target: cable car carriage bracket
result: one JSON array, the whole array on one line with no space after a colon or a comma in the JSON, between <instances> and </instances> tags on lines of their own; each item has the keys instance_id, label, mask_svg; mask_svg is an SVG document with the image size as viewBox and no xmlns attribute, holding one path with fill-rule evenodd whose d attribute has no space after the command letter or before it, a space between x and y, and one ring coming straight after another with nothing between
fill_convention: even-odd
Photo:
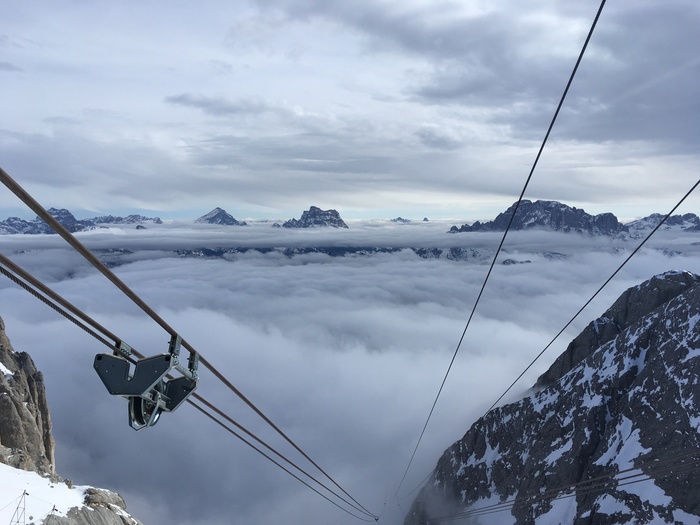
<instances>
[{"instance_id":1,"label":"cable car carriage bracket","mask_svg":"<svg viewBox=\"0 0 700 525\"><path fill-rule=\"evenodd\" d=\"M183 403L196 388L198 380L197 370L199 361L199 354L193 352L189 358L187 367L183 367L180 362L181 336L173 335L170 341L168 353L140 359L132 365L130 359L131 347L121 341L113 354L96 354L94 362L94 368L110 394L122 396L128 400L129 418L129 425L136 430L155 425L163 412L172 412ZM179 377L170 377L173 370L181 373Z\"/></svg>"}]
</instances>

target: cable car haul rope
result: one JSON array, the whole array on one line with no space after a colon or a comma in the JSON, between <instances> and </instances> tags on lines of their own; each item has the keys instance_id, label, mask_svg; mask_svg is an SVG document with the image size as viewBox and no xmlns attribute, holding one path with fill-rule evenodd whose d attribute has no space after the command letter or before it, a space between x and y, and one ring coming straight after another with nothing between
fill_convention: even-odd
<instances>
[{"instance_id":1,"label":"cable car haul rope","mask_svg":"<svg viewBox=\"0 0 700 525\"><path fill-rule=\"evenodd\" d=\"M110 394L125 397L128 403L129 425L138 430L157 424L163 412L171 412L186 402L194 407L277 466L340 509L361 521L377 521L378 517L363 506L354 498L214 366L199 353L147 304L45 209L0 167L0 181L99 271L171 336L167 352L146 357L110 331L5 256L0 253L0 272L4 275L113 351L111 354L97 354L92 365ZM223 411L194 392L200 379L199 367L209 371L252 410L320 473L331 485L318 479L241 425ZM262 450L254 441L269 450L300 475L294 473ZM189 358L184 363L180 356L182 347L189 351ZM247 435L251 441L234 431L228 424L232 425Z\"/></svg>"}]
</instances>

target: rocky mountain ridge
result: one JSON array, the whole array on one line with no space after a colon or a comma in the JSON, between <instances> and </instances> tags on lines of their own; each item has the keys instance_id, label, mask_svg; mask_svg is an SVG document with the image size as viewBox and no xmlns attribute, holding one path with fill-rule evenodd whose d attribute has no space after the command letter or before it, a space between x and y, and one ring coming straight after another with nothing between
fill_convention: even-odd
<instances>
[{"instance_id":1,"label":"rocky mountain ridge","mask_svg":"<svg viewBox=\"0 0 700 525\"><path fill-rule=\"evenodd\" d=\"M27 352L15 352L6 334L4 322L0 317L0 463L28 472L36 472L39 477L33 483L40 484L43 478L52 485L65 484L69 490L77 490L69 480L63 480L57 473L55 467L55 444L52 432L51 420L42 373L38 370ZM83 504L69 509L64 516L51 512L41 523L45 525L142 525L126 512L126 505L122 497L111 491L85 486L82 496ZM16 489L21 490L25 485Z\"/></svg>"},{"instance_id":2,"label":"rocky mountain ridge","mask_svg":"<svg viewBox=\"0 0 700 525\"><path fill-rule=\"evenodd\" d=\"M513 219L511 230L550 229L554 231L584 233L592 235L619 236L630 234L634 237L640 237L652 229L663 219L664 215L656 213L641 219L625 224L620 223L615 215L609 212L591 216L582 209L571 207L560 202L539 200L535 201L522 200ZM490 231L505 231L515 209L517 202L491 221L485 222L476 221L471 225L453 226L448 233L456 233ZM684 215L676 215L669 218L664 225L663 229L677 228L687 231L700 231L700 219L696 214L689 213Z\"/></svg>"},{"instance_id":3,"label":"rocky mountain ridge","mask_svg":"<svg viewBox=\"0 0 700 525\"><path fill-rule=\"evenodd\" d=\"M538 381L534 391L519 401L494 409L474 423L464 436L445 452L405 518L405 525L442 523L445 517L469 519L481 508L508 503L487 517L488 523L528 524L571 523L586 525L689 523L700 522L700 473L686 464L700 456L700 276L684 272L667 272L625 292L601 317L592 322ZM620 473L649 480L628 485Z\"/></svg>"},{"instance_id":4,"label":"rocky mountain ridge","mask_svg":"<svg viewBox=\"0 0 700 525\"><path fill-rule=\"evenodd\" d=\"M532 230L537 229L626 238L640 238L662 221L663 215L655 213L641 219L622 224L613 213L590 215L583 210L555 201L536 201L522 200L511 227L514 230ZM66 209L49 208L49 212L71 232L87 231L101 226L135 224L137 229L142 229L144 223L163 224L160 218L135 215L120 217L110 215L78 220ZM324 210L312 205L299 219L291 219L281 224L274 222L272 227L299 228L327 227L340 228L349 228L335 209ZM29 222L13 216L0 222L0 234L29 234L54 233L39 217ZM470 225L452 226L448 233L504 231L515 208L515 203L493 220L485 222L477 221ZM695 213L671 216L663 226L663 230L675 229L690 232L700 232L700 219ZM218 207L193 222L229 226L244 226L248 223L236 219L222 208ZM399 217L390 220L395 223L410 224L410 219ZM429 222L425 217L422 222Z\"/></svg>"},{"instance_id":5,"label":"rocky mountain ridge","mask_svg":"<svg viewBox=\"0 0 700 525\"><path fill-rule=\"evenodd\" d=\"M162 224L161 218L156 217L151 218L139 215L129 215L126 217L120 217L109 215L79 220L74 217L72 213L65 209L49 208L47 211L71 233L91 230L104 225L118 225L133 224L141 227L145 223ZM4 221L0 221L0 234L51 234L55 233L52 228L37 216L34 220L28 221L15 217L10 217Z\"/></svg>"}]
</instances>

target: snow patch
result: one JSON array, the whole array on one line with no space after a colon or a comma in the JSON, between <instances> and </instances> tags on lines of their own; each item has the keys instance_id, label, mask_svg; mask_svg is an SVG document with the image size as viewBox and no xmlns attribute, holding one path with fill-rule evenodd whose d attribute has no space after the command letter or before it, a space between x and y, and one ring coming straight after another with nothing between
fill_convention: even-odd
<instances>
[{"instance_id":1,"label":"snow patch","mask_svg":"<svg viewBox=\"0 0 700 525\"><path fill-rule=\"evenodd\" d=\"M19 504L24 490L28 493L25 499L25 514L28 521L39 523L54 510L54 515L65 516L69 509L83 506L84 493L88 486L76 486L71 489L62 483L56 483L35 473L16 469L7 465L0 463L0 523L9 523Z\"/></svg>"},{"instance_id":2,"label":"snow patch","mask_svg":"<svg viewBox=\"0 0 700 525\"><path fill-rule=\"evenodd\" d=\"M0 362L0 373L2 373L5 377L7 379L12 378L14 374L4 365Z\"/></svg>"}]
</instances>

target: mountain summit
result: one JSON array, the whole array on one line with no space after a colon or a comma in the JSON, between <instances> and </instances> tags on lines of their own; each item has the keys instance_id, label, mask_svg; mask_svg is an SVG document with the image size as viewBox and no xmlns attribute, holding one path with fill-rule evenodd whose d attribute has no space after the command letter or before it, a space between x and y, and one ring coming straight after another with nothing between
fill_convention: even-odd
<instances>
[{"instance_id":1,"label":"mountain summit","mask_svg":"<svg viewBox=\"0 0 700 525\"><path fill-rule=\"evenodd\" d=\"M315 206L311 206L309 210L303 212L300 219L291 219L281 225L286 228L299 228L322 227L349 228L342 219L337 211L333 209L327 210L322 210Z\"/></svg>"},{"instance_id":2,"label":"mountain summit","mask_svg":"<svg viewBox=\"0 0 700 525\"><path fill-rule=\"evenodd\" d=\"M220 207L216 207L214 210L195 220L196 223L202 223L237 226L244 226L248 224L244 221L239 221Z\"/></svg>"},{"instance_id":3,"label":"mountain summit","mask_svg":"<svg viewBox=\"0 0 700 525\"><path fill-rule=\"evenodd\" d=\"M668 272L626 291L613 306L584 330L538 381L534 390L522 400L492 410L476 422L463 437L445 452L405 518L405 525L436 524L451 519L472 517L488 511L487 523L530 525L566 523L591 525L689 523L700 522L700 474L696 464L700 459L700 303L700 276L684 272Z\"/></svg>"},{"instance_id":4,"label":"mountain summit","mask_svg":"<svg viewBox=\"0 0 700 525\"><path fill-rule=\"evenodd\" d=\"M534 202L527 200L521 200L511 226L512 230L521 230L541 228L549 228L555 231L588 233L595 235L615 235L627 231L626 227L620 223L613 213L605 213L593 216L580 209L566 205L556 201L550 201L538 200ZM460 227L453 226L448 233L474 232L479 231L505 231L517 204L513 203L506 211L501 213L492 221L484 223L477 221L470 226L465 224Z\"/></svg>"}]
</instances>

